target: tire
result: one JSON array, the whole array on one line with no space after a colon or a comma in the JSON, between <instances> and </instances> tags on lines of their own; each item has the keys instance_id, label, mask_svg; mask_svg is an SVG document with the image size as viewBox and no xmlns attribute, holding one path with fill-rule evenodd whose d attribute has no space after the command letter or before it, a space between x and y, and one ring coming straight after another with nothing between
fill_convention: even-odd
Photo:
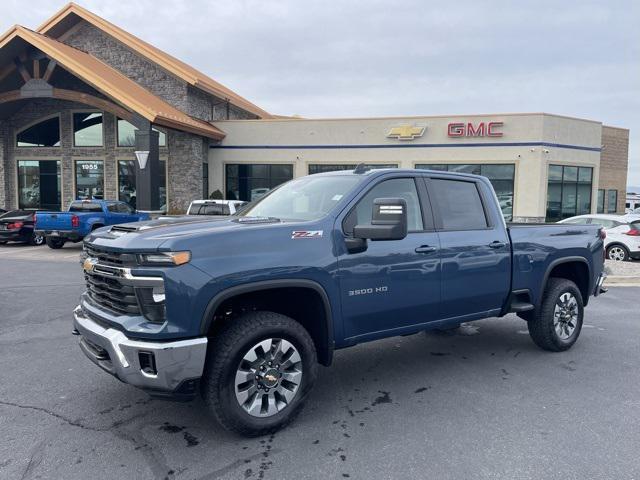
<instances>
[{"instance_id":1,"label":"tire","mask_svg":"<svg viewBox=\"0 0 640 480\"><path fill-rule=\"evenodd\" d=\"M65 243L65 240L63 239L54 238L50 237L46 237L46 243L49 248L54 249L59 249L63 247Z\"/></svg>"},{"instance_id":2,"label":"tire","mask_svg":"<svg viewBox=\"0 0 640 480\"><path fill-rule=\"evenodd\" d=\"M273 312L259 311L245 314L234 320L210 341L202 383L202 395L206 405L217 421L226 429L248 437L260 436L274 432L291 422L299 413L316 380L318 367L315 346L307 330L301 324L290 318ZM270 339L281 339L284 352L276 355L271 368L263 357L270 358L258 344L265 341L264 346L272 345L270 352L277 351L275 342L269 342ZM285 342L292 346L299 355L300 362L292 362L298 358ZM279 392L286 387L289 401ZM295 383L288 382L285 376L298 382L293 393ZM268 370L261 372L258 366L262 364ZM272 382L285 370L276 384ZM247 357L256 359L249 364ZM277 363L286 358L282 366ZM258 382L256 374L262 375ZM280 370L272 368L279 365ZM285 363L290 366L282 368Z\"/></svg>"},{"instance_id":3,"label":"tire","mask_svg":"<svg viewBox=\"0 0 640 480\"><path fill-rule=\"evenodd\" d=\"M37 235L34 233L29 242L29 244L35 246L39 246L44 245L46 240L44 236L42 235Z\"/></svg>"},{"instance_id":4,"label":"tire","mask_svg":"<svg viewBox=\"0 0 640 480\"><path fill-rule=\"evenodd\" d=\"M618 244L614 244L607 247L606 252L606 257L608 260L619 261L628 261L630 256L628 250L625 246Z\"/></svg>"},{"instance_id":5,"label":"tire","mask_svg":"<svg viewBox=\"0 0 640 480\"><path fill-rule=\"evenodd\" d=\"M556 352L567 350L576 342L580 334L583 322L584 309L582 296L580 291L574 282L561 278L550 278L544 292L541 307L536 311L528 322L529 334L536 345L545 350ZM562 304L568 305L571 307L563 310Z\"/></svg>"}]
</instances>

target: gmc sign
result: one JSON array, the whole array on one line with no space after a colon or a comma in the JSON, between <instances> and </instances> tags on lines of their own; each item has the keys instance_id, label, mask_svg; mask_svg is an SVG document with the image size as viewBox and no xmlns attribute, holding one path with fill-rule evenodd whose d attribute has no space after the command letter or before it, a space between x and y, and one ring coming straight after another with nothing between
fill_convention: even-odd
<instances>
[{"instance_id":1,"label":"gmc sign","mask_svg":"<svg viewBox=\"0 0 640 480\"><path fill-rule=\"evenodd\" d=\"M503 133L501 130L504 122L480 122L475 125L471 122L465 123L459 122L461 123L448 123L448 137L502 137Z\"/></svg>"}]
</instances>

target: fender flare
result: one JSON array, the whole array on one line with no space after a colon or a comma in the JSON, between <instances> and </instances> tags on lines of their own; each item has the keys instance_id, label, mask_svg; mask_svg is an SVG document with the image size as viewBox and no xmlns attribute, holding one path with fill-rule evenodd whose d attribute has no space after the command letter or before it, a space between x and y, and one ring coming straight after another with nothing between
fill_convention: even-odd
<instances>
[{"instance_id":1,"label":"fender flare","mask_svg":"<svg viewBox=\"0 0 640 480\"><path fill-rule=\"evenodd\" d=\"M588 273L588 279L587 296L583 300L585 307L589 300L590 292L592 292L593 285L592 270L590 265L585 257L577 256L570 256L557 259L553 261L548 265L544 275L540 290L540 293L536 303L537 309L540 306L544 292L551 272L556 266L567 263L581 262L586 265Z\"/></svg>"},{"instance_id":2,"label":"fender flare","mask_svg":"<svg viewBox=\"0 0 640 480\"><path fill-rule=\"evenodd\" d=\"M332 312L329 297L324 288L317 282L305 279L277 279L271 280L252 282L233 286L225 289L217 293L209 302L202 317L200 327L200 333L205 336L212 325L214 313L223 302L228 299L243 294L261 291L282 288L304 288L311 289L318 293L323 303L325 314L325 327L327 355L326 362L327 366L331 363L334 349L334 333Z\"/></svg>"}]
</instances>

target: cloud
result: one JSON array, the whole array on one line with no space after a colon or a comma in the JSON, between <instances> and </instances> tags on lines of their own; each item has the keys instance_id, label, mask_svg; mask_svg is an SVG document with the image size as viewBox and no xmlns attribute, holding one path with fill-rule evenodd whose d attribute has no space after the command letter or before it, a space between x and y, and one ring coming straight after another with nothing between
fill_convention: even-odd
<instances>
[{"instance_id":1,"label":"cloud","mask_svg":"<svg viewBox=\"0 0 640 480\"><path fill-rule=\"evenodd\" d=\"M112 22L194 66L271 112L308 116L354 116L543 111L586 118L631 129L629 184L640 184L640 31L638 27L640 1L485 1L427 2L418 0L398 2L371 0L331 2L282 0L272 1L139 0L135 2L80 0L81 4ZM35 27L62 5L43 0L3 1L3 28L18 23Z\"/></svg>"}]
</instances>

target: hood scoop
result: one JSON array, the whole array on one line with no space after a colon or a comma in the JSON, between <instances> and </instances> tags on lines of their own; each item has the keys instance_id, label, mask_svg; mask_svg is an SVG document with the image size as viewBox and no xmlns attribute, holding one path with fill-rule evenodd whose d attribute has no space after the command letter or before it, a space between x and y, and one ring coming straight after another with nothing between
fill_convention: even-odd
<instances>
[{"instance_id":1,"label":"hood scoop","mask_svg":"<svg viewBox=\"0 0 640 480\"><path fill-rule=\"evenodd\" d=\"M239 217L231 221L242 224L257 224L276 223L280 223L279 219L272 217Z\"/></svg>"}]
</instances>

